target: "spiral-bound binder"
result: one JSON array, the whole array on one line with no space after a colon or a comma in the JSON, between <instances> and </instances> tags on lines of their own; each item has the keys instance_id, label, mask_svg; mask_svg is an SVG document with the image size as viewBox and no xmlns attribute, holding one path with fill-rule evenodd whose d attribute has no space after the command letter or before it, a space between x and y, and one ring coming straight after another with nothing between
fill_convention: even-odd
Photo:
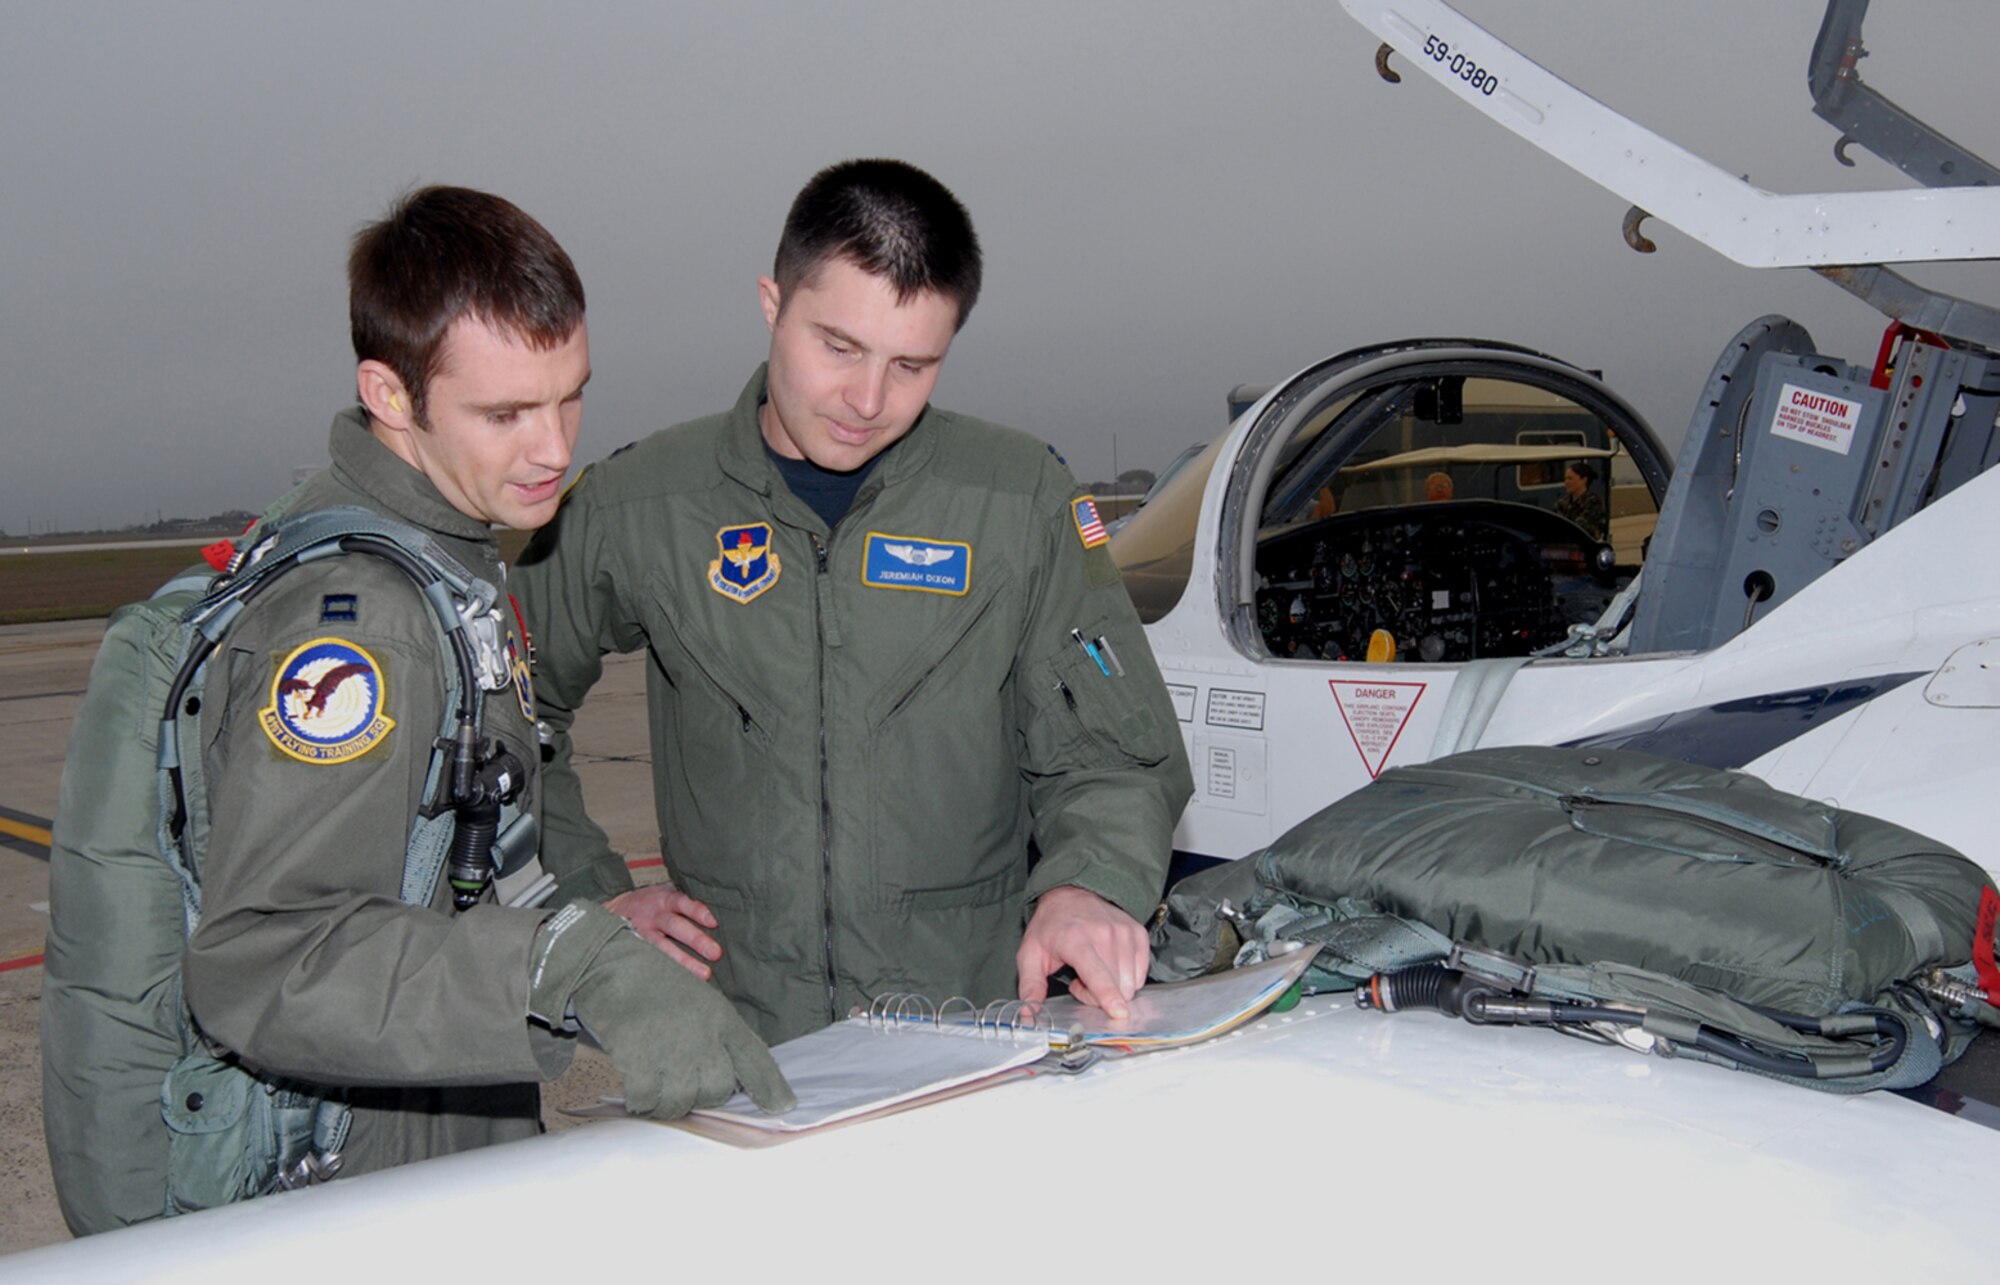
<instances>
[{"instance_id":1,"label":"spiral-bound binder","mask_svg":"<svg viewBox=\"0 0 2000 1285\"><path fill-rule=\"evenodd\" d=\"M1010 999L980 1005L959 997L937 1002L916 994L883 995L842 1022L774 1047L772 1053L797 1094L800 1105L781 1116L762 1113L741 1093L720 1108L692 1113L686 1127L741 1144L761 1145L832 1125L906 1109L1027 1074L1050 1055L1092 1050L1132 1053L1207 1040L1257 1016L1296 983L1316 950L1308 949L1255 966L1180 983L1144 987L1133 999L1128 1019L1115 1022L1102 1011L1065 996L1035 1004Z\"/></svg>"},{"instance_id":2,"label":"spiral-bound binder","mask_svg":"<svg viewBox=\"0 0 2000 1285\"><path fill-rule=\"evenodd\" d=\"M1037 1003L1000 999L982 1006L958 997L936 1004L921 995L895 994L878 998L866 1010L856 1009L853 1017L881 1029L914 1027L997 1038L1040 1036L1056 1050L1079 1044L1122 1052L1136 1052L1195 1043L1222 1034L1266 1009L1297 981L1316 952L1316 946L1248 967L1179 982L1144 987L1130 1002L1128 1017L1117 1021L1100 1009L1063 996Z\"/></svg>"},{"instance_id":3,"label":"spiral-bound binder","mask_svg":"<svg viewBox=\"0 0 2000 1285\"><path fill-rule=\"evenodd\" d=\"M1081 1040L1083 1032L1055 1026L1048 1004L1019 1000L995 1000L981 1006L960 995L938 1002L914 992L895 992L876 997L866 1009L857 1008L849 1015L880 1031L929 1027L941 1033L975 1035L998 1040L1043 1038L1058 1050L1074 1039Z\"/></svg>"},{"instance_id":4,"label":"spiral-bound binder","mask_svg":"<svg viewBox=\"0 0 2000 1285\"><path fill-rule=\"evenodd\" d=\"M772 1048L772 1053L798 1097L798 1106L780 1116L763 1113L741 1092L718 1109L694 1111L684 1123L689 1128L744 1145L762 1145L833 1125L893 1112L979 1088L1025 1072L1052 1051L1045 1033L1025 1027L984 1031L905 1020L886 1023L858 1015Z\"/></svg>"}]
</instances>

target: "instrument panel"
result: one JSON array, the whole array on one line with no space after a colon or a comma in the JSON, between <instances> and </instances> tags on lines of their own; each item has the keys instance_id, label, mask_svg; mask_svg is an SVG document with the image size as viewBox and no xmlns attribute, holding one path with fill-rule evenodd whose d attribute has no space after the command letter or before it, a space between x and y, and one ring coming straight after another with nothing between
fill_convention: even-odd
<instances>
[{"instance_id":1,"label":"instrument panel","mask_svg":"<svg viewBox=\"0 0 2000 1285\"><path fill-rule=\"evenodd\" d=\"M1259 542L1256 608L1260 632L1273 656L1344 661L1366 660L1371 636L1380 628L1393 636L1397 661L1439 663L1527 654L1565 639L1570 625L1597 618L1617 587L1591 572L1599 546L1569 520L1527 504L1473 499L1344 513L1270 534Z\"/></svg>"}]
</instances>

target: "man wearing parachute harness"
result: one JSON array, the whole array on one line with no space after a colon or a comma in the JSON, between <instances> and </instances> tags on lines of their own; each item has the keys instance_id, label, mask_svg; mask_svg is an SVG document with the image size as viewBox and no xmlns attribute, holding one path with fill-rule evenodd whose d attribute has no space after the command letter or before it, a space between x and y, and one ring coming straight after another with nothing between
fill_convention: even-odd
<instances>
[{"instance_id":1,"label":"man wearing parachute harness","mask_svg":"<svg viewBox=\"0 0 2000 1285\"><path fill-rule=\"evenodd\" d=\"M59 1197L72 1229L85 1233L538 1132L538 1082L564 1070L581 1026L609 1050L633 1110L666 1118L723 1099L741 1084L766 1107L789 1107L792 1095L763 1046L724 1000L592 901L535 909L540 756L528 669L532 649L509 601L491 523L537 528L555 513L590 373L582 287L565 252L536 221L497 196L435 186L411 194L355 238L349 268L359 404L334 418L330 463L215 561L228 563L188 614L163 615L167 592L114 618L74 730L56 824L43 1019L46 1129Z\"/></svg>"}]
</instances>

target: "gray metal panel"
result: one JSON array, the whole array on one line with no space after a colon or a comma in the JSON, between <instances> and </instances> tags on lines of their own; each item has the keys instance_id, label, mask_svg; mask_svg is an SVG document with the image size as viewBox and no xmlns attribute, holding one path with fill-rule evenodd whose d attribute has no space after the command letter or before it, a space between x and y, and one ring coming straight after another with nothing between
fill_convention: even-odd
<instances>
[{"instance_id":1,"label":"gray metal panel","mask_svg":"<svg viewBox=\"0 0 2000 1285\"><path fill-rule=\"evenodd\" d=\"M1770 314L1745 327L1723 351L1710 375L1681 450L1645 566L1630 648L1634 653L1696 649L1713 645L1716 604L1715 588L1725 550L1730 545L1730 503L1739 470L1739 443L1751 400L1757 390L1756 372L1765 355L1812 353L1813 337L1793 320ZM1742 604L1738 596L1735 611L1739 628Z\"/></svg>"},{"instance_id":2,"label":"gray metal panel","mask_svg":"<svg viewBox=\"0 0 2000 1285\"><path fill-rule=\"evenodd\" d=\"M1726 552L1713 593L1710 647L1746 628L1753 614L1777 606L1873 537L1856 519L1857 497L1873 479L1873 463L1886 450L1885 393L1867 385L1867 374L1814 355L1766 354L1758 365L1757 388L1741 438L1742 464L1736 492L1730 497ZM1759 584L1769 588L1761 601L1754 601Z\"/></svg>"},{"instance_id":3,"label":"gray metal panel","mask_svg":"<svg viewBox=\"0 0 2000 1285\"><path fill-rule=\"evenodd\" d=\"M1810 335L1781 317L1765 317L1741 333L1719 361L1686 443L1646 566L1631 651L1707 649L1721 644L1848 556L1991 465L2000 453L2000 371L1991 357L1901 335L1886 389L1872 386L1870 372L1812 352Z\"/></svg>"}]
</instances>

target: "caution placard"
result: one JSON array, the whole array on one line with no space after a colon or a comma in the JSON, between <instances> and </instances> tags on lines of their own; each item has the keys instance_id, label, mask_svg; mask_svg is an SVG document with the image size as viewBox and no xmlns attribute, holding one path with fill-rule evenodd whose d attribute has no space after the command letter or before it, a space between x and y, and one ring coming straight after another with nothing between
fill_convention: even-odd
<instances>
[{"instance_id":1,"label":"caution placard","mask_svg":"<svg viewBox=\"0 0 2000 1285\"><path fill-rule=\"evenodd\" d=\"M1371 780L1378 776L1428 684L1415 682L1328 680L1343 722Z\"/></svg>"},{"instance_id":2,"label":"caution placard","mask_svg":"<svg viewBox=\"0 0 2000 1285\"><path fill-rule=\"evenodd\" d=\"M1787 383L1781 386L1777 407L1770 430L1772 434L1845 455L1851 450L1862 408L1862 402L1829 395Z\"/></svg>"},{"instance_id":3,"label":"caution placard","mask_svg":"<svg viewBox=\"0 0 2000 1285\"><path fill-rule=\"evenodd\" d=\"M1263 730L1265 713L1265 694L1257 691L1240 691L1217 688L1209 690L1205 721L1211 726L1238 728L1257 731Z\"/></svg>"}]
</instances>

